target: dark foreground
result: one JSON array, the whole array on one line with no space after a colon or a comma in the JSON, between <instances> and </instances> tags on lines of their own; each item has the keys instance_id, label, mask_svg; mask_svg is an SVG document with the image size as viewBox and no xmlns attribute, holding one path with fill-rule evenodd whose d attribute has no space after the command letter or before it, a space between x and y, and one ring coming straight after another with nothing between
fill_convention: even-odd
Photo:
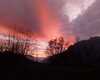
<instances>
[{"instance_id":1,"label":"dark foreground","mask_svg":"<svg viewBox=\"0 0 100 80\"><path fill-rule=\"evenodd\" d=\"M24 56L23 55L9 54L1 54L0 57L0 79L5 80L3 79L8 80L43 80L41 79L46 80L56 80L61 79L59 80L67 79L65 80L70 79L77 79L82 80L80 79L84 80L89 79L87 80L94 79L96 78L95 74L98 69L98 73L99 71L99 66L97 69L97 66L89 65L53 65L49 64L41 63L34 62L28 59Z\"/></svg>"},{"instance_id":2,"label":"dark foreground","mask_svg":"<svg viewBox=\"0 0 100 80\"><path fill-rule=\"evenodd\" d=\"M47 63L42 63L34 62L34 61L27 58L26 57L26 56L16 53L15 53L12 51L11 51L0 53L0 80L33 80L56 80L60 79L61 80L65 79L66 80L70 79L77 80L77 79L82 80L96 80L97 76L99 76L100 70L100 37L95 37L97 38L92 38L89 40L82 41L77 43L73 46L72 46L66 51L60 54L55 55L48 58ZM98 71L98 75L97 73Z\"/></svg>"}]
</instances>

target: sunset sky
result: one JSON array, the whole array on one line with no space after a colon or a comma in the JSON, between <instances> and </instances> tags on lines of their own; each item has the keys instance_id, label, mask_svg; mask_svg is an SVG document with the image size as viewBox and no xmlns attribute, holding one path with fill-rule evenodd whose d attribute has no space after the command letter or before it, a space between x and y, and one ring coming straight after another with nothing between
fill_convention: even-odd
<instances>
[{"instance_id":1,"label":"sunset sky","mask_svg":"<svg viewBox=\"0 0 100 80\"><path fill-rule=\"evenodd\" d=\"M66 38L69 35L71 35L78 36L76 35L80 33L77 33L77 28L79 29L80 28L75 25L71 24L73 23L78 25L77 19L78 19L80 15L84 15L87 10L97 1L95 0L0 0L0 27L3 27L11 29L16 29L16 31L21 32L31 32L37 35L38 36L42 36L46 38L51 38L57 36L64 35ZM84 33L81 35L84 35L85 31ZM75 21L76 19L76 23ZM75 31L76 33L74 33ZM88 13L89 15L89 12ZM81 26L80 27L81 29Z\"/></svg>"}]
</instances>

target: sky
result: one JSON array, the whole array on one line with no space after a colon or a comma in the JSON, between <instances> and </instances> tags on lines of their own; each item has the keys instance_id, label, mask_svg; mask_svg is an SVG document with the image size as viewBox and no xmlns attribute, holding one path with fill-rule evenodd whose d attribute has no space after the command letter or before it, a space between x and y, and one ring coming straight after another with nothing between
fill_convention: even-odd
<instances>
[{"instance_id":1,"label":"sky","mask_svg":"<svg viewBox=\"0 0 100 80\"><path fill-rule=\"evenodd\" d=\"M69 17L69 21L73 21L75 19L80 15L84 13L95 1L96 0L65 0L67 1L65 5L63 11L64 9L64 14L68 16Z\"/></svg>"},{"instance_id":2,"label":"sky","mask_svg":"<svg viewBox=\"0 0 100 80\"><path fill-rule=\"evenodd\" d=\"M96 0L93 4L93 5L88 8L84 13L84 14L81 15L74 21L73 22L75 34L76 35L81 39L79 40L87 39L91 37L94 37L99 36L100 38L100 9L99 11L100 7L99 4L100 6L100 0Z\"/></svg>"},{"instance_id":3,"label":"sky","mask_svg":"<svg viewBox=\"0 0 100 80\"><path fill-rule=\"evenodd\" d=\"M88 9L95 1L96 0L0 0L0 27L7 28L14 30L16 30L18 32L30 32L35 35L41 37L39 36L46 38L50 38L48 39L58 36L62 36L63 34L66 38L68 35L72 35L77 36L73 33L75 28L79 28L73 25L72 26L72 22L78 18L79 16L84 14ZM77 21L76 22L77 24Z\"/></svg>"}]
</instances>

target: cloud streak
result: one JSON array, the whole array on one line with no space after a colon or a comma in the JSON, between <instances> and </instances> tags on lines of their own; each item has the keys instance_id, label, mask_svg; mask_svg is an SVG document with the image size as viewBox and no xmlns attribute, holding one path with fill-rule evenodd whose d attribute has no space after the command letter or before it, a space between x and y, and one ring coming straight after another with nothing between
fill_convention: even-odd
<instances>
[{"instance_id":1,"label":"cloud streak","mask_svg":"<svg viewBox=\"0 0 100 80\"><path fill-rule=\"evenodd\" d=\"M84 3L84 9L85 9L87 5L86 3L88 3L90 4L89 0L57 0L8 0L0 0L0 25L1 25L6 28L6 27L12 29L16 29L16 31L21 32L31 32L36 35L41 36L47 37L57 35L55 36L62 35L62 33L65 37L69 35L73 35L74 27L74 25L73 25L69 22L70 20L71 19L75 17L76 18L81 12L82 14L82 6ZM66 8L66 5L70 4L69 8Z\"/></svg>"}]
</instances>

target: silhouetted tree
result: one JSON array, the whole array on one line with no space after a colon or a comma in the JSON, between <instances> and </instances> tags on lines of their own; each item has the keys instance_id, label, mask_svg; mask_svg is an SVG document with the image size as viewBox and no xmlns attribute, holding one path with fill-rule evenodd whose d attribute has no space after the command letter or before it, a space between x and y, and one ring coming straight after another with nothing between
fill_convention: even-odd
<instances>
[{"instance_id":1,"label":"silhouetted tree","mask_svg":"<svg viewBox=\"0 0 100 80\"><path fill-rule=\"evenodd\" d=\"M68 50L60 54L54 55L56 56L51 56L49 59L50 64L87 64L91 65L89 64L94 65L100 64L100 37L93 37L95 38L91 38L88 40L84 40L79 42L72 46L68 48Z\"/></svg>"}]
</instances>

